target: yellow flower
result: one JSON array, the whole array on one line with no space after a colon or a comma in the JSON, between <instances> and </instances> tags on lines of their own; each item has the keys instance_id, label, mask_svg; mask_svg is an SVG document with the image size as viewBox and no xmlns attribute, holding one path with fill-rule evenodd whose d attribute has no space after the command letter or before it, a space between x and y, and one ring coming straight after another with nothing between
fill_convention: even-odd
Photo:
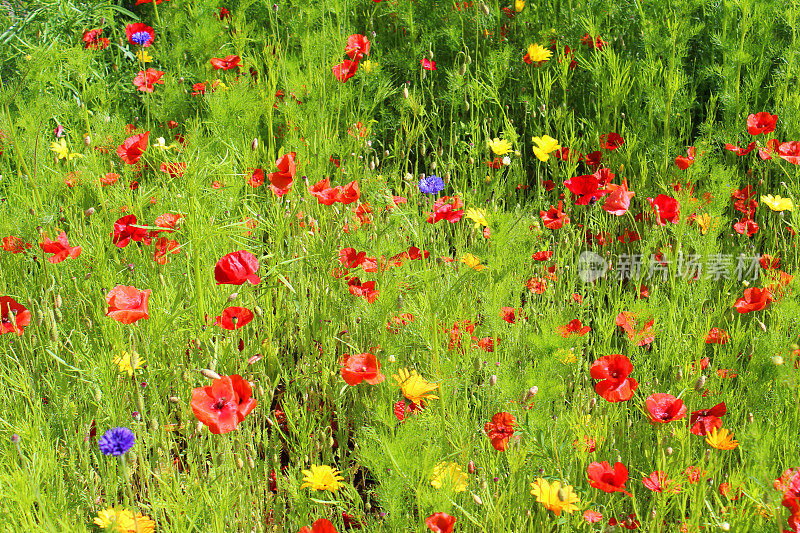
<instances>
[{"instance_id":1,"label":"yellow flower","mask_svg":"<svg viewBox=\"0 0 800 533\"><path fill-rule=\"evenodd\" d=\"M453 462L441 462L435 466L430 483L435 488L440 490L443 486L450 487L456 492L462 492L466 490L467 486L467 476L458 464Z\"/></svg>"},{"instance_id":2,"label":"yellow flower","mask_svg":"<svg viewBox=\"0 0 800 533\"><path fill-rule=\"evenodd\" d=\"M714 428L708 435L706 442L711 446L717 449L724 450L730 450L735 449L739 445L738 441L734 440L732 434L729 434L728 430L724 428Z\"/></svg>"},{"instance_id":3,"label":"yellow flower","mask_svg":"<svg viewBox=\"0 0 800 533\"><path fill-rule=\"evenodd\" d=\"M66 144L66 140L62 137L59 141L55 141L51 143L51 150L57 154L57 159L65 159L71 161L77 157L82 157L81 154L73 153L70 152Z\"/></svg>"},{"instance_id":4,"label":"yellow flower","mask_svg":"<svg viewBox=\"0 0 800 533\"><path fill-rule=\"evenodd\" d=\"M177 144L173 143L167 146L164 137L158 137L153 145L153 147L158 149L162 151L171 150L175 149L177 151L178 147Z\"/></svg>"},{"instance_id":5,"label":"yellow flower","mask_svg":"<svg viewBox=\"0 0 800 533\"><path fill-rule=\"evenodd\" d=\"M376 63L370 60L366 60L366 61L361 62L360 66L363 71L367 73L371 72L371 71L377 67Z\"/></svg>"},{"instance_id":6,"label":"yellow flower","mask_svg":"<svg viewBox=\"0 0 800 533\"><path fill-rule=\"evenodd\" d=\"M525 6L525 0L515 0L515 10L518 12L522 12Z\"/></svg>"},{"instance_id":7,"label":"yellow flower","mask_svg":"<svg viewBox=\"0 0 800 533\"><path fill-rule=\"evenodd\" d=\"M438 385L434 384L428 382L418 374L416 370L409 371L408 369L402 368L393 377L399 385L404 396L412 402L420 406L423 399L438 399L438 397L430 393L438 388Z\"/></svg>"},{"instance_id":8,"label":"yellow flower","mask_svg":"<svg viewBox=\"0 0 800 533\"><path fill-rule=\"evenodd\" d=\"M541 46L537 44L531 44L528 48L527 52L531 62L537 62L548 61L552 55L552 51Z\"/></svg>"},{"instance_id":9,"label":"yellow flower","mask_svg":"<svg viewBox=\"0 0 800 533\"><path fill-rule=\"evenodd\" d=\"M556 351L555 354L562 362L562 363L567 364L572 363L577 361L576 354L575 356L574 348L566 349L568 348L563 348Z\"/></svg>"},{"instance_id":10,"label":"yellow flower","mask_svg":"<svg viewBox=\"0 0 800 533\"><path fill-rule=\"evenodd\" d=\"M702 235L706 235L711 227L716 228L718 220L716 218L712 218L709 214L705 213L700 215L695 218L695 221L700 228Z\"/></svg>"},{"instance_id":11,"label":"yellow flower","mask_svg":"<svg viewBox=\"0 0 800 533\"><path fill-rule=\"evenodd\" d=\"M141 50L136 53L137 60L138 58L141 63L148 63L153 61L153 59L151 55L145 50Z\"/></svg>"},{"instance_id":12,"label":"yellow flower","mask_svg":"<svg viewBox=\"0 0 800 533\"><path fill-rule=\"evenodd\" d=\"M481 227L488 227L488 222L486 219L486 212L484 209L476 208L468 208L465 213L465 215L468 219L473 221L475 224L474 228L478 229Z\"/></svg>"},{"instance_id":13,"label":"yellow flower","mask_svg":"<svg viewBox=\"0 0 800 533\"><path fill-rule=\"evenodd\" d=\"M559 142L555 139L546 135L540 137L533 137L532 141L537 145L533 147L534 155L541 161L546 162L549 158L549 153L550 153L561 148Z\"/></svg>"},{"instance_id":14,"label":"yellow flower","mask_svg":"<svg viewBox=\"0 0 800 533\"><path fill-rule=\"evenodd\" d=\"M768 195L766 196L761 196L761 201L767 205L771 210L780 212L786 210L793 211L793 202L791 198L783 198L780 196L776 196Z\"/></svg>"},{"instance_id":15,"label":"yellow flower","mask_svg":"<svg viewBox=\"0 0 800 533\"><path fill-rule=\"evenodd\" d=\"M467 253L459 260L470 268L479 271L485 270L486 266L481 264L479 258L469 253Z\"/></svg>"},{"instance_id":16,"label":"yellow flower","mask_svg":"<svg viewBox=\"0 0 800 533\"><path fill-rule=\"evenodd\" d=\"M530 492L545 508L554 512L556 516L560 516L562 511L572 514L579 507L574 504L580 501L573 491L573 487L569 485L561 487L561 481L554 481L552 485L542 478L537 478L535 482L531 483L532 490Z\"/></svg>"},{"instance_id":17,"label":"yellow flower","mask_svg":"<svg viewBox=\"0 0 800 533\"><path fill-rule=\"evenodd\" d=\"M138 353L134 351L132 355L126 351L123 351L121 356L114 356L113 362L118 365L120 372L127 372L129 376L133 376L135 370L141 369L144 362L140 357Z\"/></svg>"},{"instance_id":18,"label":"yellow flower","mask_svg":"<svg viewBox=\"0 0 800 533\"><path fill-rule=\"evenodd\" d=\"M155 529L155 522L146 515L139 513L134 516L132 512L123 508L117 507L102 510L98 512L98 516L94 519L94 523L107 531L118 533L153 533Z\"/></svg>"},{"instance_id":19,"label":"yellow flower","mask_svg":"<svg viewBox=\"0 0 800 533\"><path fill-rule=\"evenodd\" d=\"M309 470L303 470L304 477L303 478L304 483L299 487L302 489L308 487L316 491L326 490L332 492L336 492L343 486L341 473L336 469L326 465L316 465L312 464Z\"/></svg>"},{"instance_id":20,"label":"yellow flower","mask_svg":"<svg viewBox=\"0 0 800 533\"><path fill-rule=\"evenodd\" d=\"M502 140L498 138L494 138L493 140L487 142L488 147L492 150L493 153L497 155L502 156L506 154L510 151L512 146L510 142L505 140Z\"/></svg>"}]
</instances>

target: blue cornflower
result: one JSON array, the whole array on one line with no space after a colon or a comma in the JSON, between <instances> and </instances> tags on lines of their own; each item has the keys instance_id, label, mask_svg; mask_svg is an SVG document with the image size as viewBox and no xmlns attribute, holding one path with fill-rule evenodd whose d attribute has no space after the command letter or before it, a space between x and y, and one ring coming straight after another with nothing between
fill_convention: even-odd
<instances>
[{"instance_id":1,"label":"blue cornflower","mask_svg":"<svg viewBox=\"0 0 800 533\"><path fill-rule=\"evenodd\" d=\"M150 34L146 31L139 31L131 34L131 41L141 46L143 46L147 43L150 38Z\"/></svg>"},{"instance_id":2,"label":"blue cornflower","mask_svg":"<svg viewBox=\"0 0 800 533\"><path fill-rule=\"evenodd\" d=\"M135 440L135 436L131 430L125 427L116 427L106 431L98 442L99 447L102 453L106 455L120 456L127 452L133 445Z\"/></svg>"},{"instance_id":3,"label":"blue cornflower","mask_svg":"<svg viewBox=\"0 0 800 533\"><path fill-rule=\"evenodd\" d=\"M435 175L431 175L420 179L419 183L419 187L421 192L427 194L435 194L443 190L445 186L443 179Z\"/></svg>"}]
</instances>

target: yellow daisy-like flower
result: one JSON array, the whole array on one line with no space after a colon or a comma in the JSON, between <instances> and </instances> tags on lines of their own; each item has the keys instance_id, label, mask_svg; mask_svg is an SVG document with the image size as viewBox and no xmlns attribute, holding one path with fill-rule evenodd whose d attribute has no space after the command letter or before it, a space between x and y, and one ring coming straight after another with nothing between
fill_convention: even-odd
<instances>
[{"instance_id":1,"label":"yellow daisy-like flower","mask_svg":"<svg viewBox=\"0 0 800 533\"><path fill-rule=\"evenodd\" d=\"M547 135L540 137L533 137L532 141L537 145L533 147L534 154L540 161L544 162L548 161L550 153L561 148L559 142L555 139Z\"/></svg>"},{"instance_id":2,"label":"yellow daisy-like flower","mask_svg":"<svg viewBox=\"0 0 800 533\"><path fill-rule=\"evenodd\" d=\"M441 462L435 466L430 482L433 487L440 490L443 486L450 487L456 492L462 492L466 490L468 478L459 465L453 462Z\"/></svg>"},{"instance_id":3,"label":"yellow daisy-like flower","mask_svg":"<svg viewBox=\"0 0 800 533\"><path fill-rule=\"evenodd\" d=\"M469 253L467 253L459 260L470 268L479 271L485 270L486 266L481 264L481 259Z\"/></svg>"},{"instance_id":4,"label":"yellow daisy-like flower","mask_svg":"<svg viewBox=\"0 0 800 533\"><path fill-rule=\"evenodd\" d=\"M370 60L366 60L366 61L361 62L360 66L363 71L367 73L369 73L378 66L377 65L376 63Z\"/></svg>"},{"instance_id":5,"label":"yellow daisy-like flower","mask_svg":"<svg viewBox=\"0 0 800 533\"><path fill-rule=\"evenodd\" d=\"M554 512L556 516L560 516L562 511L572 514L579 507L575 504L580 501L578 497L573 491L573 487L569 485L562 487L560 481L555 481L551 484L539 477L535 482L531 483L532 490L530 492L545 508Z\"/></svg>"},{"instance_id":6,"label":"yellow daisy-like flower","mask_svg":"<svg viewBox=\"0 0 800 533\"><path fill-rule=\"evenodd\" d=\"M510 142L505 140L502 140L498 138L495 138L490 141L487 141L487 146L491 149L493 153L497 155L502 156L506 154L510 151L512 146Z\"/></svg>"},{"instance_id":7,"label":"yellow daisy-like flower","mask_svg":"<svg viewBox=\"0 0 800 533\"><path fill-rule=\"evenodd\" d=\"M528 55L531 62L537 62L548 61L552 56L552 51L539 45L539 44L530 44L527 50Z\"/></svg>"},{"instance_id":8,"label":"yellow daisy-like flower","mask_svg":"<svg viewBox=\"0 0 800 533\"><path fill-rule=\"evenodd\" d=\"M765 196L761 196L761 201L767 205L771 210L780 212L786 210L793 211L793 202L791 198L784 198L780 196L767 195Z\"/></svg>"},{"instance_id":9,"label":"yellow daisy-like flower","mask_svg":"<svg viewBox=\"0 0 800 533\"><path fill-rule=\"evenodd\" d=\"M313 490L321 491L326 490L332 493L338 491L344 484L340 482L344 479L341 475L340 471L327 465L316 465L312 464L309 470L303 470L304 477L303 478L304 483L300 487L301 489L309 487Z\"/></svg>"},{"instance_id":10,"label":"yellow daisy-like flower","mask_svg":"<svg viewBox=\"0 0 800 533\"><path fill-rule=\"evenodd\" d=\"M714 428L708 435L706 442L711 446L717 449L724 450L730 450L735 449L739 445L738 441L734 440L732 434L729 434L729 430L722 428Z\"/></svg>"},{"instance_id":11,"label":"yellow daisy-like flower","mask_svg":"<svg viewBox=\"0 0 800 533\"><path fill-rule=\"evenodd\" d=\"M113 362L118 365L120 372L127 372L129 376L133 376L135 370L141 369L144 363L144 360L140 358L139 354L135 351L131 354L124 350L121 355L114 357Z\"/></svg>"},{"instance_id":12,"label":"yellow daisy-like flower","mask_svg":"<svg viewBox=\"0 0 800 533\"><path fill-rule=\"evenodd\" d=\"M465 215L467 219L472 220L475 224L474 228L478 229L481 227L488 227L488 222L486 218L486 212L484 209L476 208L469 208L465 211Z\"/></svg>"},{"instance_id":13,"label":"yellow daisy-like flower","mask_svg":"<svg viewBox=\"0 0 800 533\"><path fill-rule=\"evenodd\" d=\"M428 382L414 370L410 371L406 368L402 368L393 377L399 385L404 396L413 403L420 405L423 399L438 399L438 397L430 393L437 389L438 385Z\"/></svg>"},{"instance_id":14,"label":"yellow daisy-like flower","mask_svg":"<svg viewBox=\"0 0 800 533\"><path fill-rule=\"evenodd\" d=\"M136 53L136 55L137 59L142 63L148 63L153 61L153 57L145 50L141 50Z\"/></svg>"},{"instance_id":15,"label":"yellow daisy-like flower","mask_svg":"<svg viewBox=\"0 0 800 533\"><path fill-rule=\"evenodd\" d=\"M702 235L706 235L711 228L716 228L718 222L718 218L712 218L709 214L705 213L694 218L696 223L700 229Z\"/></svg>"},{"instance_id":16,"label":"yellow daisy-like flower","mask_svg":"<svg viewBox=\"0 0 800 533\"><path fill-rule=\"evenodd\" d=\"M71 153L68 148L66 144L66 140L62 137L59 141L55 141L51 143L51 150L55 152L59 160L63 159L71 161L77 157L82 157L81 154L75 153Z\"/></svg>"},{"instance_id":17,"label":"yellow daisy-like flower","mask_svg":"<svg viewBox=\"0 0 800 533\"><path fill-rule=\"evenodd\" d=\"M171 150L175 149L177 152L178 146L174 143L167 145L164 137L158 137L153 145L153 147L163 151Z\"/></svg>"},{"instance_id":18,"label":"yellow daisy-like flower","mask_svg":"<svg viewBox=\"0 0 800 533\"><path fill-rule=\"evenodd\" d=\"M515 9L517 12L521 12L524 10L525 6L525 0L515 0Z\"/></svg>"},{"instance_id":19,"label":"yellow daisy-like flower","mask_svg":"<svg viewBox=\"0 0 800 533\"><path fill-rule=\"evenodd\" d=\"M114 507L99 511L98 516L94 519L94 523L107 531L117 533L153 533L155 529L155 522L146 515L138 513L134 516L132 512L126 509L118 507Z\"/></svg>"}]
</instances>

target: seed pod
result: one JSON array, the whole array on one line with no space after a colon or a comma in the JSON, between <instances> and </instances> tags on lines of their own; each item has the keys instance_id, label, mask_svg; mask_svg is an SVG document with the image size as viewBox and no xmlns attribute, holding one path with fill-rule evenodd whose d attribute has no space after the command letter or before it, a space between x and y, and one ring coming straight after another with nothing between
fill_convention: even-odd
<instances>
[{"instance_id":1,"label":"seed pod","mask_svg":"<svg viewBox=\"0 0 800 533\"><path fill-rule=\"evenodd\" d=\"M467 68L467 66L465 62L464 64L462 64L459 70L458 74L463 77L465 75Z\"/></svg>"},{"instance_id":2,"label":"seed pod","mask_svg":"<svg viewBox=\"0 0 800 533\"><path fill-rule=\"evenodd\" d=\"M402 92L403 98L408 99L409 97L409 92L407 87L405 85L402 90Z\"/></svg>"},{"instance_id":3,"label":"seed pod","mask_svg":"<svg viewBox=\"0 0 800 533\"><path fill-rule=\"evenodd\" d=\"M209 379L215 380L217 379L221 379L221 376L215 372L211 370L207 369L201 369L200 372L203 376Z\"/></svg>"}]
</instances>

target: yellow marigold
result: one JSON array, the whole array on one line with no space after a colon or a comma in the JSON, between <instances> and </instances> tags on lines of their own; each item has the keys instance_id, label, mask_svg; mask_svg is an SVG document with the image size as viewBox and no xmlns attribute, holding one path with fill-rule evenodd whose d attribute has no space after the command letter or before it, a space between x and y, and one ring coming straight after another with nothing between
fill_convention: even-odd
<instances>
[{"instance_id":1,"label":"yellow marigold","mask_svg":"<svg viewBox=\"0 0 800 533\"><path fill-rule=\"evenodd\" d=\"M481 264L481 259L469 253L467 253L459 260L470 268L479 271L486 269L486 266Z\"/></svg>"},{"instance_id":2,"label":"yellow marigold","mask_svg":"<svg viewBox=\"0 0 800 533\"><path fill-rule=\"evenodd\" d=\"M528 55L531 62L535 62L548 61L552 56L552 51L539 45L539 44L530 44L527 50Z\"/></svg>"},{"instance_id":3,"label":"yellow marigold","mask_svg":"<svg viewBox=\"0 0 800 533\"><path fill-rule=\"evenodd\" d=\"M339 490L343 485L343 478L340 471L327 465L316 465L312 464L309 470L303 470L304 477L303 478L304 483L300 487L301 489L309 487L313 490L321 491L326 490L333 493Z\"/></svg>"},{"instance_id":4,"label":"yellow marigold","mask_svg":"<svg viewBox=\"0 0 800 533\"><path fill-rule=\"evenodd\" d=\"M435 466L430 483L435 488L441 490L442 486L451 487L456 492L462 492L466 490L468 481L467 476L458 464L453 462L441 462Z\"/></svg>"},{"instance_id":5,"label":"yellow marigold","mask_svg":"<svg viewBox=\"0 0 800 533\"><path fill-rule=\"evenodd\" d=\"M475 207L466 209L465 214L466 218L473 221L475 224L475 228L478 229L481 227L488 227L488 222L486 218L486 210L479 208L473 208Z\"/></svg>"},{"instance_id":6,"label":"yellow marigold","mask_svg":"<svg viewBox=\"0 0 800 533\"><path fill-rule=\"evenodd\" d=\"M573 491L573 487L569 485L562 487L560 481L555 481L551 484L541 478L537 478L535 482L531 483L532 490L530 492L545 508L554 512L556 516L560 516L562 511L572 514L578 507L579 499Z\"/></svg>"},{"instance_id":7,"label":"yellow marigold","mask_svg":"<svg viewBox=\"0 0 800 533\"><path fill-rule=\"evenodd\" d=\"M119 368L120 372L127 372L129 376L133 376L135 370L141 369L144 362L140 357L138 353L134 351L132 355L126 351L123 351L121 356L115 356L113 361Z\"/></svg>"},{"instance_id":8,"label":"yellow marigold","mask_svg":"<svg viewBox=\"0 0 800 533\"><path fill-rule=\"evenodd\" d=\"M783 210L793 211L793 202L791 198L784 198L780 196L767 195L765 196L761 196L761 201L767 205L771 210L776 211L785 211Z\"/></svg>"},{"instance_id":9,"label":"yellow marigold","mask_svg":"<svg viewBox=\"0 0 800 533\"><path fill-rule=\"evenodd\" d=\"M533 137L532 140L536 145L533 149L534 154L539 160L544 162L548 161L550 153L561 148L559 142L555 139L547 135L540 137Z\"/></svg>"},{"instance_id":10,"label":"yellow marigold","mask_svg":"<svg viewBox=\"0 0 800 533\"><path fill-rule=\"evenodd\" d=\"M139 50L136 54L137 59L143 64L148 63L153 61L152 57L147 51L142 49L143 50Z\"/></svg>"},{"instance_id":11,"label":"yellow marigold","mask_svg":"<svg viewBox=\"0 0 800 533\"><path fill-rule=\"evenodd\" d=\"M420 405L423 399L438 399L438 397L430 393L438 388L438 385L428 382L414 370L410 371L405 368L401 368L398 372L392 376L399 385L404 396L413 403Z\"/></svg>"},{"instance_id":12,"label":"yellow marigold","mask_svg":"<svg viewBox=\"0 0 800 533\"><path fill-rule=\"evenodd\" d=\"M94 519L94 523L107 531L117 533L153 533L155 529L155 522L146 515L138 513L134 516L132 512L126 509L119 507L114 507L99 511L98 516Z\"/></svg>"},{"instance_id":13,"label":"yellow marigold","mask_svg":"<svg viewBox=\"0 0 800 533\"><path fill-rule=\"evenodd\" d=\"M515 0L515 9L517 12L521 12L524 10L525 4L525 0Z\"/></svg>"},{"instance_id":14,"label":"yellow marigold","mask_svg":"<svg viewBox=\"0 0 800 533\"><path fill-rule=\"evenodd\" d=\"M724 450L730 450L735 449L739 445L738 441L734 440L732 434L729 434L729 430L722 428L714 428L708 435L706 442L711 446L717 449Z\"/></svg>"},{"instance_id":15,"label":"yellow marigold","mask_svg":"<svg viewBox=\"0 0 800 533\"><path fill-rule=\"evenodd\" d=\"M502 156L506 154L510 151L512 146L510 142L505 140L502 140L498 138L494 138L493 140L487 142L488 147L492 150L493 153L497 155Z\"/></svg>"},{"instance_id":16,"label":"yellow marigold","mask_svg":"<svg viewBox=\"0 0 800 533\"><path fill-rule=\"evenodd\" d=\"M711 217L709 214L705 213L695 217L695 221L697 225L700 229L702 236L708 233L709 229L717 227L718 219Z\"/></svg>"}]
</instances>

